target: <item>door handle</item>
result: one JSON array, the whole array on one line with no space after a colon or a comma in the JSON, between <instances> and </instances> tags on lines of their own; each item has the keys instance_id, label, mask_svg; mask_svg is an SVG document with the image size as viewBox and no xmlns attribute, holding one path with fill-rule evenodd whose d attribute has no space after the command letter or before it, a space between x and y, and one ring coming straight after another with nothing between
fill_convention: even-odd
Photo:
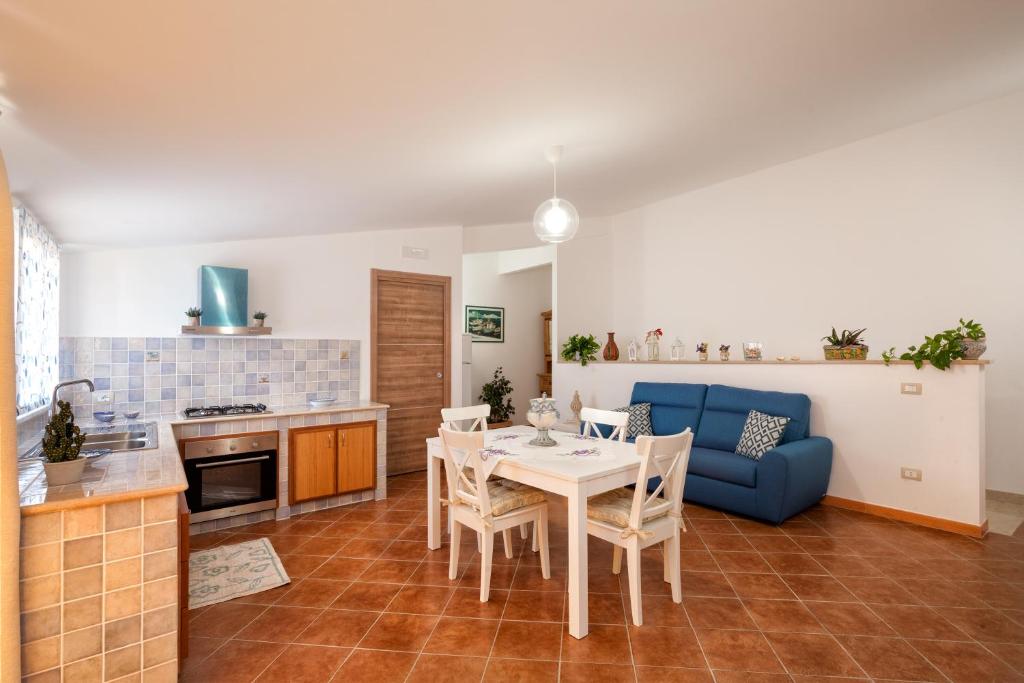
<instances>
[{"instance_id":1,"label":"door handle","mask_svg":"<svg viewBox=\"0 0 1024 683\"><path fill-rule=\"evenodd\" d=\"M247 463L265 461L270 459L270 455L265 455L263 456L212 463L202 463L195 466L198 469L217 467L222 467Z\"/></svg>"}]
</instances>

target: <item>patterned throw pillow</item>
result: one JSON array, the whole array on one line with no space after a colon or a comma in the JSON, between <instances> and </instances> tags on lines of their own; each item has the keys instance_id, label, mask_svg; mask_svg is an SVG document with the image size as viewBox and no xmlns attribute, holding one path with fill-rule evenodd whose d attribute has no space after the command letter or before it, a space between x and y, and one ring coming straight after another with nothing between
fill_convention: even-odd
<instances>
[{"instance_id":1,"label":"patterned throw pillow","mask_svg":"<svg viewBox=\"0 0 1024 683\"><path fill-rule=\"evenodd\" d=\"M644 435L653 435L650 413L651 407L651 403L637 403L629 406L615 409L616 412L628 412L629 415L626 430L626 434L627 438L633 438Z\"/></svg>"},{"instance_id":2,"label":"patterned throw pillow","mask_svg":"<svg viewBox=\"0 0 1024 683\"><path fill-rule=\"evenodd\" d=\"M735 451L736 453L755 460L760 460L764 454L778 445L791 418L769 415L752 409L748 414L742 433Z\"/></svg>"}]
</instances>

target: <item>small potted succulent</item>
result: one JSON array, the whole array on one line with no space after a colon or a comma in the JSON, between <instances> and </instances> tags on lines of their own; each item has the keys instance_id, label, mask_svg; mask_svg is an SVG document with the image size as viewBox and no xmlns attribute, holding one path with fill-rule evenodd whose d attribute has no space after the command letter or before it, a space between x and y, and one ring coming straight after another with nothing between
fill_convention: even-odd
<instances>
[{"instance_id":1,"label":"small potted succulent","mask_svg":"<svg viewBox=\"0 0 1024 683\"><path fill-rule=\"evenodd\" d=\"M188 308L185 312L186 317L189 319L189 325L198 327L200 324L200 320L202 313L202 309L194 306Z\"/></svg>"},{"instance_id":2,"label":"small potted succulent","mask_svg":"<svg viewBox=\"0 0 1024 683\"><path fill-rule=\"evenodd\" d=\"M74 417L70 404L66 401L58 401L57 410L45 428L42 444L45 460L44 465L48 486L55 486L69 484L80 481L86 462L85 458L79 456L86 437L74 423Z\"/></svg>"},{"instance_id":3,"label":"small potted succulent","mask_svg":"<svg viewBox=\"0 0 1024 683\"><path fill-rule=\"evenodd\" d=\"M584 336L576 334L571 336L562 346L560 353L561 360L571 362L578 361L585 367L588 363L597 359L596 352L600 349L600 345L592 334Z\"/></svg>"},{"instance_id":4,"label":"small potted succulent","mask_svg":"<svg viewBox=\"0 0 1024 683\"><path fill-rule=\"evenodd\" d=\"M699 361L708 361L708 348L709 346L707 342L701 342L696 345L696 349Z\"/></svg>"},{"instance_id":5,"label":"small potted succulent","mask_svg":"<svg viewBox=\"0 0 1024 683\"><path fill-rule=\"evenodd\" d=\"M730 360L730 345L722 344L719 348L720 361L726 362Z\"/></svg>"},{"instance_id":6,"label":"small potted succulent","mask_svg":"<svg viewBox=\"0 0 1024 683\"><path fill-rule=\"evenodd\" d=\"M961 317L957 331L960 336L960 344L963 351L963 358L966 360L976 360L981 357L987 348L987 339L985 330L980 323L976 323L972 320L965 321Z\"/></svg>"},{"instance_id":7,"label":"small potted succulent","mask_svg":"<svg viewBox=\"0 0 1024 683\"><path fill-rule=\"evenodd\" d=\"M268 316L268 314L262 311L256 311L253 315L254 327L264 327L265 321Z\"/></svg>"},{"instance_id":8,"label":"small potted succulent","mask_svg":"<svg viewBox=\"0 0 1024 683\"><path fill-rule=\"evenodd\" d=\"M827 344L823 347L825 360L866 360L869 348L862 340L862 335L867 329L844 330L839 334L833 326L830 335L822 338Z\"/></svg>"},{"instance_id":9,"label":"small potted succulent","mask_svg":"<svg viewBox=\"0 0 1024 683\"><path fill-rule=\"evenodd\" d=\"M488 404L491 408L490 415L486 418L489 428L507 427L512 425L511 416L516 412L510 397L513 390L510 380L503 375L503 369L500 365L494 372L492 380L483 385L478 400Z\"/></svg>"}]
</instances>

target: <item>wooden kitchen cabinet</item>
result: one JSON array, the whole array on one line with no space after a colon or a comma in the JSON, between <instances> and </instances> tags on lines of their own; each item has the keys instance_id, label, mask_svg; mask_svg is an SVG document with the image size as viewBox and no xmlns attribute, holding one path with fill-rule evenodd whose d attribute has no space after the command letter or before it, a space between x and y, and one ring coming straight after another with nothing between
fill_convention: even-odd
<instances>
[{"instance_id":1,"label":"wooden kitchen cabinet","mask_svg":"<svg viewBox=\"0 0 1024 683\"><path fill-rule=\"evenodd\" d=\"M309 500L376 488L376 421L354 423L327 425L293 429L289 431L289 493L290 505Z\"/></svg>"}]
</instances>

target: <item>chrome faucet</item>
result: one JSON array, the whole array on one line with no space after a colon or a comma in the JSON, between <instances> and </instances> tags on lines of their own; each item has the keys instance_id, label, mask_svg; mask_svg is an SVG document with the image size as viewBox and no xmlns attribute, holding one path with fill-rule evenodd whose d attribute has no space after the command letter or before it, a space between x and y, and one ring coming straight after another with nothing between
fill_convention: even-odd
<instances>
[{"instance_id":1,"label":"chrome faucet","mask_svg":"<svg viewBox=\"0 0 1024 683\"><path fill-rule=\"evenodd\" d=\"M51 400L50 413L51 417L56 414L58 395L59 390L65 387L78 384L86 384L91 392L95 391L94 383L88 379L77 379L58 383L54 388Z\"/></svg>"}]
</instances>

